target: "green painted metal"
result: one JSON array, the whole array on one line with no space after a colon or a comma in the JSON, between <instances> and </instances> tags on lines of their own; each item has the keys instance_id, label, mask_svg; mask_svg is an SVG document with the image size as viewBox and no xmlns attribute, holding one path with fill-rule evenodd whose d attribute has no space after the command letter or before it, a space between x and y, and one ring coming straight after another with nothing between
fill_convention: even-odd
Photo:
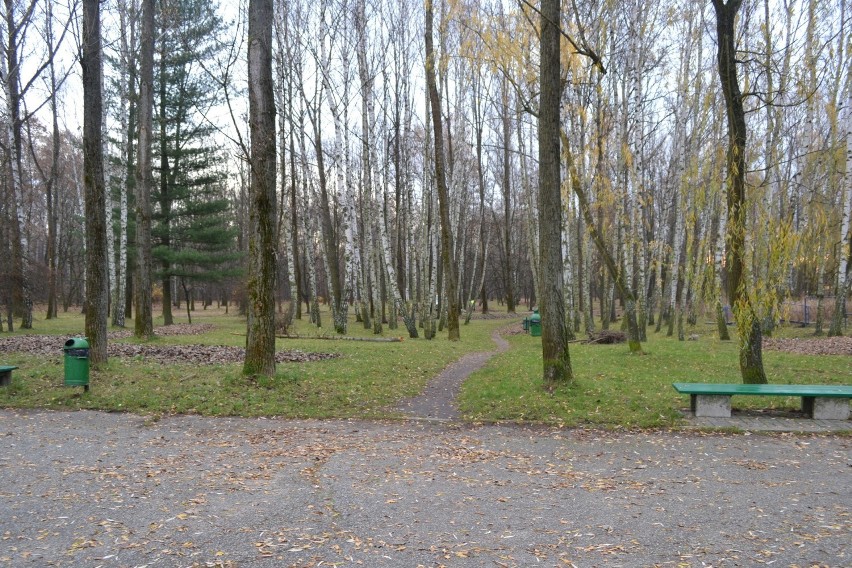
<instances>
[{"instance_id":1,"label":"green painted metal","mask_svg":"<svg viewBox=\"0 0 852 568\"><path fill-rule=\"evenodd\" d=\"M84 386L88 390L89 380L89 342L84 338L70 338L64 345L64 382L65 386Z\"/></svg>"},{"instance_id":2,"label":"green painted metal","mask_svg":"<svg viewBox=\"0 0 852 568\"><path fill-rule=\"evenodd\" d=\"M0 386L9 386L11 383L11 372L19 367L16 366L0 366Z\"/></svg>"},{"instance_id":3,"label":"green painted metal","mask_svg":"<svg viewBox=\"0 0 852 568\"><path fill-rule=\"evenodd\" d=\"M711 383L673 383L672 385L679 393L694 395L757 395L844 398L852 398L852 386L844 385L796 385L774 384L733 384Z\"/></svg>"},{"instance_id":4,"label":"green painted metal","mask_svg":"<svg viewBox=\"0 0 852 568\"><path fill-rule=\"evenodd\" d=\"M541 336L542 329L541 326L541 317L539 313L538 309L535 309L533 314L529 317L529 322L530 336L537 337Z\"/></svg>"}]
</instances>

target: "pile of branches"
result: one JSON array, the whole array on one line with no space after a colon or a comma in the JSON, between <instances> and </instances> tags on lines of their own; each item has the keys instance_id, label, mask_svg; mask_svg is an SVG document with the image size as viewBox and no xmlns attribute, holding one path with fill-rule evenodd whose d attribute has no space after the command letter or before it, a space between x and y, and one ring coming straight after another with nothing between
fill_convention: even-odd
<instances>
[{"instance_id":1,"label":"pile of branches","mask_svg":"<svg viewBox=\"0 0 852 568\"><path fill-rule=\"evenodd\" d=\"M602 330L599 332L593 332L589 334L588 339L584 340L583 343L588 344L613 344L624 343L627 341L627 337L625 333L621 331L607 330Z\"/></svg>"}]
</instances>

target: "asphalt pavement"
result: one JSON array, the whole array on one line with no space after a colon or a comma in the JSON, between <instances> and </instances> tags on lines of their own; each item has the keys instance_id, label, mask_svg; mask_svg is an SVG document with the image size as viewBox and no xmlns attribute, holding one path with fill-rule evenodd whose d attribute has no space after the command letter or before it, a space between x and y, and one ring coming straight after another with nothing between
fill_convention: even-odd
<instances>
[{"instance_id":1,"label":"asphalt pavement","mask_svg":"<svg viewBox=\"0 0 852 568\"><path fill-rule=\"evenodd\" d=\"M509 426L475 426L444 422L297 421L179 416L154 419L121 413L0 410L0 566L151 567L207 566L522 567L668 566L681 568L715 566L851 567L852 559L852 439L847 434L727 433L690 430L625 432Z\"/></svg>"}]
</instances>

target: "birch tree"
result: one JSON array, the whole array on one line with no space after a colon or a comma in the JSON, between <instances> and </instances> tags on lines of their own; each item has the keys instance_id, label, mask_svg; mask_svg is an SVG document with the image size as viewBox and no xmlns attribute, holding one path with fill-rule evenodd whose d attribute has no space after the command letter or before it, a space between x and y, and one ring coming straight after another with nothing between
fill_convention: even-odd
<instances>
[{"instance_id":1,"label":"birch tree","mask_svg":"<svg viewBox=\"0 0 852 568\"><path fill-rule=\"evenodd\" d=\"M852 231L850 227L852 216L852 80L847 80L843 127L845 131L846 153L846 169L843 181L842 192L840 233L838 243L838 259L837 276L835 290L835 306L828 334L830 336L842 336L842 325L845 314L845 302L849 292L849 267L852 256Z\"/></svg>"},{"instance_id":2,"label":"birch tree","mask_svg":"<svg viewBox=\"0 0 852 568\"><path fill-rule=\"evenodd\" d=\"M28 268L29 246L25 229L22 162L22 127L21 104L23 94L21 86L21 66L19 46L23 41L22 35L29 24L37 3L33 0L23 6L19 13L18 4L13 0L3 0L2 9L4 37L0 41L0 76L3 82L7 116L4 127L3 140L6 150L6 174L11 206L11 278L12 282L11 301L12 311L22 318L21 329L32 329L32 302L29 279L27 273Z\"/></svg>"},{"instance_id":3,"label":"birch tree","mask_svg":"<svg viewBox=\"0 0 852 568\"><path fill-rule=\"evenodd\" d=\"M137 25L139 7L136 1L129 2L123 0L118 4L119 34L114 60L119 73L114 82L119 100L117 107L117 120L120 132L116 150L115 167L119 197L119 252L114 272L115 291L112 306L112 325L119 327L125 327L125 317L129 315L126 304L128 293L132 293L132 288L129 268L135 266L135 262L128 262L128 201L135 184L133 164L136 133L135 129L136 95L136 53L138 48Z\"/></svg>"},{"instance_id":4,"label":"birch tree","mask_svg":"<svg viewBox=\"0 0 852 568\"><path fill-rule=\"evenodd\" d=\"M852 259L852 73L848 70L852 59L852 46L848 40L852 36L848 26L849 8L847 3L841 3L841 27L836 47L837 73L834 83L838 103L833 106L840 109L840 134L835 142L841 148L845 147L845 154L841 153L837 165L845 164L845 172L842 178L836 175L834 179L840 186L840 213L839 234L831 240L836 239L837 255L837 271L834 285L835 293L835 304L828 332L828 336L839 336L843 333L842 329L846 315L845 305L850 291L850 259ZM845 67L845 84L841 90L843 73ZM841 171L841 167L836 167L836 171Z\"/></svg>"},{"instance_id":5,"label":"birch tree","mask_svg":"<svg viewBox=\"0 0 852 568\"><path fill-rule=\"evenodd\" d=\"M319 188L322 211L322 227L324 239L325 259L328 270L333 322L336 332L342 334L346 332L348 313L348 294L344 292L345 283L357 276L348 269L354 270L355 240L354 228L350 223L354 218L354 195L348 170L348 125L344 122L349 96L350 55L346 47L341 47L340 73L343 84L343 92L338 96L333 86L331 64L332 52L339 34L344 41L348 40L347 34L349 18L346 5L342 7L343 17L334 18L338 24L334 34L329 33L327 22L327 1L322 1L320 7L320 49L319 62L321 66L323 89L332 116L335 136L333 167L335 172L335 195L333 195L325 171L325 167L321 165ZM318 161L322 165L324 158L321 143L323 130L317 127L319 118L316 114L314 132ZM334 222L337 215L332 212L333 204L338 198L344 201L343 227ZM339 256L339 236L342 232L346 240L345 247L346 258L342 268Z\"/></svg>"},{"instance_id":6,"label":"birch tree","mask_svg":"<svg viewBox=\"0 0 852 568\"><path fill-rule=\"evenodd\" d=\"M59 88L65 78L57 68L55 57L50 57L48 67L49 101L51 124L50 155L49 168L45 168L35 153L29 120L28 125L28 138L33 161L45 190L45 197L47 228L46 258L48 273L47 312L46 319L53 319L57 317L57 286L58 256L57 252L58 192L60 149L59 109ZM49 54L55 52L57 40L54 33L54 24L53 3L48 2L45 8L44 19L44 37ZM57 41L61 42L64 30Z\"/></svg>"},{"instance_id":7,"label":"birch tree","mask_svg":"<svg viewBox=\"0 0 852 568\"><path fill-rule=\"evenodd\" d=\"M292 114L292 102L295 85L292 58L296 57L295 50L291 45L291 32L287 2L279 1L274 4L275 13L274 30L277 50L276 65L277 90L275 94L278 117L278 154L282 169L279 188L280 196L278 216L278 240L287 260L288 287L290 292L290 302L285 320L288 321L301 312L298 265L298 236L295 204L297 179L295 160L294 135L295 126ZM289 158L290 167L289 180L285 174L284 166ZM286 215L285 200L289 206L289 215Z\"/></svg>"}]
</instances>

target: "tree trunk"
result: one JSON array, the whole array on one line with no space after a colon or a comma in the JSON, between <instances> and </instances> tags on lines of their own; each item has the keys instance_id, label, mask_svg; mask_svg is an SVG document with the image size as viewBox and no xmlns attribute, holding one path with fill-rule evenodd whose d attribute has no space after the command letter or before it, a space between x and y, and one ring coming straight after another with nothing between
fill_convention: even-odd
<instances>
[{"instance_id":1,"label":"tree trunk","mask_svg":"<svg viewBox=\"0 0 852 568\"><path fill-rule=\"evenodd\" d=\"M540 261L539 310L541 317L543 376L545 387L550 389L573 380L573 373L570 359L563 292L562 225L561 187L560 120L562 87L561 80L560 39L561 5L560 0L542 0L541 13L540 56L541 60L538 132L539 180L539 239Z\"/></svg>"},{"instance_id":2,"label":"tree trunk","mask_svg":"<svg viewBox=\"0 0 852 568\"><path fill-rule=\"evenodd\" d=\"M610 253L593 219L588 198L577 173L573 157L568 147L567 135L561 130L563 145L566 149L567 167L571 180L571 186L577 198L581 213L585 220L590 236L596 247L606 268L606 272L611 276L613 288L618 290L625 303L625 317L628 334L628 345L631 353L642 353L639 328L636 310L636 296L626 281L623 273L617 269L616 261ZM614 310L614 294L602 291L602 327L608 321L605 313ZM609 298L609 305L604 304L603 297Z\"/></svg>"},{"instance_id":3,"label":"tree trunk","mask_svg":"<svg viewBox=\"0 0 852 568\"><path fill-rule=\"evenodd\" d=\"M5 56L0 67L5 92L7 116L5 120L5 143L8 160L7 180L11 188L11 215L13 219L11 226L12 309L13 315L20 315L22 319L21 329L32 329L32 302L27 269L27 259L29 255L29 245L25 230L23 180L22 173L22 123L20 115L21 96L20 87L20 62L18 58L18 35L32 13L32 7L22 17L23 22L16 22L16 3L11 0L4 0L6 32ZM10 319L10 331L12 326Z\"/></svg>"},{"instance_id":4,"label":"tree trunk","mask_svg":"<svg viewBox=\"0 0 852 568\"><path fill-rule=\"evenodd\" d=\"M852 86L847 91L847 100L845 106L845 115L844 126L846 133L846 169L843 181L841 225L838 256L839 258L835 291L835 306L828 332L828 336L839 336L843 335L842 326L845 314L845 302L849 292L849 267L852 256L852 232L849 228L852 224Z\"/></svg>"},{"instance_id":5,"label":"tree trunk","mask_svg":"<svg viewBox=\"0 0 852 568\"><path fill-rule=\"evenodd\" d=\"M531 302L538 292L540 280L539 274L540 264L540 257L538 247L538 205L537 192L533 190L527 159L527 148L525 140L523 124L522 120L516 120L519 162L520 160L521 194L526 201L524 209L525 213L525 234L529 255L529 268L531 273L533 290L526 301ZM504 202L504 232L512 229L509 215L506 204ZM506 273L507 287L511 287L514 292L514 272L507 269ZM512 301L514 307L516 298L513 294ZM518 96L518 105L522 103L520 96ZM505 241L510 244L511 239Z\"/></svg>"},{"instance_id":6,"label":"tree trunk","mask_svg":"<svg viewBox=\"0 0 852 568\"><path fill-rule=\"evenodd\" d=\"M151 195L153 187L152 166L153 120L153 69L155 0L143 0L142 9L142 24L140 43L140 76L138 110L138 136L135 174L136 204L136 262L135 305L136 313L134 331L136 337L147 339L153 338L152 275L153 270L151 236L152 213L151 208Z\"/></svg>"},{"instance_id":7,"label":"tree trunk","mask_svg":"<svg viewBox=\"0 0 852 568\"><path fill-rule=\"evenodd\" d=\"M278 51L282 56L277 60L279 115L279 148L282 170L281 174L280 199L281 209L278 213L279 224L278 229L282 248L285 253L290 303L284 316L286 322L291 322L296 314L301 320L300 279L298 255L296 204L297 181L298 177L295 162L294 133L295 125L292 113L292 99L294 86L292 67L286 64L292 55L285 41L288 23L286 7L281 3L275 12L276 40ZM285 175L285 165L289 145L289 176Z\"/></svg>"},{"instance_id":8,"label":"tree trunk","mask_svg":"<svg viewBox=\"0 0 852 568\"><path fill-rule=\"evenodd\" d=\"M135 173L137 133L137 112L139 94L137 90L137 49L141 51L141 45L136 42L139 13L138 0L133 0L130 7L126 6L125 2L120 3L128 11L127 15L130 39L127 45L121 47L125 50L126 64L128 68L127 83L125 88L128 101L128 118L126 126L126 147L122 149L125 164L125 171L124 176L128 198L134 197L136 189ZM130 250L137 251L136 255L128 254L125 272L128 275L124 301L125 318L130 318L134 315L136 298L137 264L136 257L138 253L137 249L136 230L133 234L128 233L128 246ZM150 298L151 286L151 265L149 260L148 273L148 289ZM148 201L148 207L150 211L150 192L153 186L149 184ZM134 204L134 221L138 222ZM152 314L152 308L148 307L148 312Z\"/></svg>"},{"instance_id":9,"label":"tree trunk","mask_svg":"<svg viewBox=\"0 0 852 568\"><path fill-rule=\"evenodd\" d=\"M321 3L320 59L324 91L334 124L333 166L336 173L337 200L343 202L342 226L335 222L338 218L337 213L332 214L332 201L329 197L325 172L320 170L320 193L322 208L322 224L328 270L334 330L340 334L345 334L347 329L348 309L348 301L352 291L349 284L355 277L350 272L354 258L354 242L355 234L349 221L354 218L354 199L350 210L349 196L355 193L349 186L348 159L348 133L344 144L344 135L346 119L345 114L349 96L349 51L344 49L339 63L343 70L344 83L343 92L338 100L335 96L331 78L331 55L326 53L326 38L328 34L324 12L326 2ZM340 233L347 239L344 243L345 257L342 268L339 256ZM321 140L321 129L315 128L317 146ZM340 22L342 27L348 27L348 18L342 18ZM335 35L328 38L328 44L334 44ZM348 40L346 29L342 29L344 40ZM317 149L318 161L324 159ZM363 143L366 147L368 143L365 139Z\"/></svg>"},{"instance_id":10,"label":"tree trunk","mask_svg":"<svg viewBox=\"0 0 852 568\"><path fill-rule=\"evenodd\" d=\"M89 353L91 364L95 369L107 363L108 268L106 247L107 231L105 212L106 195L104 178L102 132L103 114L103 68L99 0L83 0L83 40L81 62L82 69L84 109L83 144L86 232L86 289L85 330L90 349Z\"/></svg>"},{"instance_id":11,"label":"tree trunk","mask_svg":"<svg viewBox=\"0 0 852 568\"><path fill-rule=\"evenodd\" d=\"M426 33L425 37L426 59L426 75L434 137L434 154L435 170L441 225L441 250L447 295L448 338L452 341L460 340L459 314L460 315L458 288L455 262L453 258L453 237L450 216L449 194L446 179L442 115L436 77L437 60L433 48L433 17L432 0L426 0Z\"/></svg>"},{"instance_id":12,"label":"tree trunk","mask_svg":"<svg viewBox=\"0 0 852 568\"><path fill-rule=\"evenodd\" d=\"M160 55L159 82L159 95L160 159L160 193L159 198L161 219L158 228L160 235L160 246L167 249L171 247L171 212L170 181L171 177L168 156L168 142L166 108L166 54L161 51ZM171 264L165 256L161 261L162 273L161 283L162 291L162 305L163 325L173 325L171 275Z\"/></svg>"},{"instance_id":13,"label":"tree trunk","mask_svg":"<svg viewBox=\"0 0 852 568\"><path fill-rule=\"evenodd\" d=\"M760 325L749 297L744 276L746 248L745 238L746 230L746 200L745 187L746 165L745 161L747 134L742 96L738 82L735 40L735 18L743 0L712 0L717 17L718 61L718 71L726 105L728 130L728 146L726 158L727 170L727 242L728 293L737 321L740 338L740 369L744 383L767 383L762 360L762 335Z\"/></svg>"},{"instance_id":14,"label":"tree trunk","mask_svg":"<svg viewBox=\"0 0 852 568\"><path fill-rule=\"evenodd\" d=\"M721 206L719 209L719 226L714 236L714 274L713 276L715 293L717 297L716 306L716 316L717 328L719 335L719 339L723 341L730 341L730 335L727 328L727 319L722 304L722 295L723 291L722 280L722 276L724 252L724 236L727 230L727 192L723 185L723 193Z\"/></svg>"},{"instance_id":15,"label":"tree trunk","mask_svg":"<svg viewBox=\"0 0 852 568\"><path fill-rule=\"evenodd\" d=\"M246 351L243 373L247 375L273 376L275 372L275 313L276 203L276 162L275 109L272 75L272 38L273 0L250 0L248 10L248 69L250 140L251 144L249 163L251 168L249 253L247 290L248 298Z\"/></svg>"},{"instance_id":16,"label":"tree trunk","mask_svg":"<svg viewBox=\"0 0 852 568\"><path fill-rule=\"evenodd\" d=\"M57 226L57 194L56 181L58 177L58 166L60 151L60 133L58 120L57 81L54 59L52 57L49 65L51 90L50 95L50 101L52 125L51 164L50 172L45 184L46 188L46 196L48 231L47 254L48 276L48 302L46 319L52 319L57 317ZM52 3L48 3L46 20L48 48L51 53L54 49Z\"/></svg>"},{"instance_id":17,"label":"tree trunk","mask_svg":"<svg viewBox=\"0 0 852 568\"><path fill-rule=\"evenodd\" d=\"M117 145L118 163L115 169L119 194L119 213L118 258L113 258L114 292L111 305L112 313L112 326L125 328L125 300L127 293L129 276L128 269L128 194L132 185L128 178L128 168L120 162L127 156L127 149L130 144L128 126L131 108L130 104L132 85L128 79L130 51L128 40L130 33L128 26L128 12L125 6L119 5L119 23L121 37L119 51L119 71L120 75L118 88L119 106L120 139ZM110 177L108 172L105 177Z\"/></svg>"},{"instance_id":18,"label":"tree trunk","mask_svg":"<svg viewBox=\"0 0 852 568\"><path fill-rule=\"evenodd\" d=\"M511 122L508 97L510 93L508 82L505 78L501 84L501 116L503 152L501 186L503 205L503 218L502 233L505 262L504 267L504 276L506 291L507 313L512 314L516 313L515 298L512 239L512 233L514 229L512 225L512 200L510 162L511 142Z\"/></svg>"},{"instance_id":19,"label":"tree trunk","mask_svg":"<svg viewBox=\"0 0 852 568\"><path fill-rule=\"evenodd\" d=\"M135 54L135 17L124 1L118 4L120 36L118 69L120 74L118 90L119 104L120 139L117 150L120 157L116 169L117 185L120 193L119 244L119 254L114 268L115 282L115 292L112 304L112 325L124 328L127 314L126 300L130 286L131 274L128 269L131 265L128 256L128 200L134 184L131 178L131 161L132 155L129 150L133 145L132 137L135 133L130 129L131 115L134 111L133 101Z\"/></svg>"},{"instance_id":20,"label":"tree trunk","mask_svg":"<svg viewBox=\"0 0 852 568\"><path fill-rule=\"evenodd\" d=\"M297 179L295 167L295 147L291 127L290 138L290 155L291 173L290 196L290 249L290 261L292 265L291 275L294 285L292 292L292 298L295 308L295 317L300 320L302 319L301 299L303 295L302 284L302 276L299 249L299 238L297 210Z\"/></svg>"}]
</instances>

